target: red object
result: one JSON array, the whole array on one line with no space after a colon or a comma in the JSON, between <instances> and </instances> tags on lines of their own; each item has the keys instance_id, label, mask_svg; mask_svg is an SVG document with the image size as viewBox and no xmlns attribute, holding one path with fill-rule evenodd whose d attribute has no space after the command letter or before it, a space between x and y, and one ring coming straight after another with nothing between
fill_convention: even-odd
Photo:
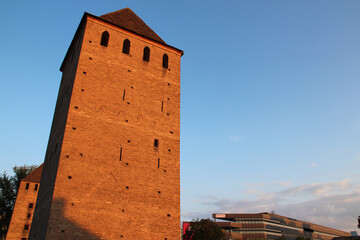
<instances>
[{"instance_id":1,"label":"red object","mask_svg":"<svg viewBox=\"0 0 360 240\"><path fill-rule=\"evenodd\" d=\"M183 234L184 236L187 232L188 231L191 229L190 224L190 222L183 222L183 227L182 225L183 229ZM192 238L192 236L189 236L189 237L185 239L185 238L182 239L186 240L191 240Z\"/></svg>"}]
</instances>

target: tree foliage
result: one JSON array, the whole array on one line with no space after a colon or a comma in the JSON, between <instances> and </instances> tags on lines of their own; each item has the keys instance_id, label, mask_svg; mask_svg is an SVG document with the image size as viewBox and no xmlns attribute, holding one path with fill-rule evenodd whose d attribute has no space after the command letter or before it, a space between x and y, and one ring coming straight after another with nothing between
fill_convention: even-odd
<instances>
[{"instance_id":1,"label":"tree foliage","mask_svg":"<svg viewBox=\"0 0 360 240\"><path fill-rule=\"evenodd\" d=\"M5 239L9 224L11 219L12 213L15 203L16 197L19 187L21 179L25 178L27 175L38 167L34 165L30 166L25 165L19 167L17 166L13 167L14 175L10 176L4 171L0 176L0 239Z\"/></svg>"},{"instance_id":2,"label":"tree foliage","mask_svg":"<svg viewBox=\"0 0 360 240\"><path fill-rule=\"evenodd\" d=\"M210 219L200 219L202 220L196 219L198 220L194 220L190 223L190 227L188 230L183 236L183 240L225 240L225 235L224 233L219 226Z\"/></svg>"}]
</instances>

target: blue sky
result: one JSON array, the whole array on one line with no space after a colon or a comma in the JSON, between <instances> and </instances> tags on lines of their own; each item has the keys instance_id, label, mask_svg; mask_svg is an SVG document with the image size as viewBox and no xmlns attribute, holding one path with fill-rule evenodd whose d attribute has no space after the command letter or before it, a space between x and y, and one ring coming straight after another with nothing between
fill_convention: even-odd
<instances>
[{"instance_id":1,"label":"blue sky","mask_svg":"<svg viewBox=\"0 0 360 240\"><path fill-rule=\"evenodd\" d=\"M199 217L210 217L213 212L258 212L274 210L279 214L350 231L356 229L356 218L360 213L360 80L360 1L307 0L299 1L278 0L176 1L153 0L113 1L109 0L97 1L0 1L0 26L2 30L0 62L0 170L10 172L14 165L41 164L44 157L61 76L59 68L82 16L85 11L98 16L128 6L169 44L183 50L186 54L182 57L181 122L181 194L182 220L188 220Z\"/></svg>"}]
</instances>

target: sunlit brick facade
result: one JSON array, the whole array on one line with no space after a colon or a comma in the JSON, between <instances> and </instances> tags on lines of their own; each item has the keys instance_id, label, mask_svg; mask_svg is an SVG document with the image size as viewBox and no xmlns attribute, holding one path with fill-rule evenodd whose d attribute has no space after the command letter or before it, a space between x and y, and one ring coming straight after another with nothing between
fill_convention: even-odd
<instances>
[{"instance_id":1,"label":"sunlit brick facade","mask_svg":"<svg viewBox=\"0 0 360 240\"><path fill-rule=\"evenodd\" d=\"M61 82L44 164L44 168L35 212L29 238L34 240L51 239L179 239L180 233L180 59L183 52L167 44L128 8L98 17L85 13L78 28L60 69L63 73Z\"/></svg>"},{"instance_id":2,"label":"sunlit brick facade","mask_svg":"<svg viewBox=\"0 0 360 240\"><path fill-rule=\"evenodd\" d=\"M36 169L25 178L21 180L19 187L15 204L13 212L6 239L9 240L27 240L29 233L30 229L36 202L38 193L42 170L42 165Z\"/></svg>"}]
</instances>

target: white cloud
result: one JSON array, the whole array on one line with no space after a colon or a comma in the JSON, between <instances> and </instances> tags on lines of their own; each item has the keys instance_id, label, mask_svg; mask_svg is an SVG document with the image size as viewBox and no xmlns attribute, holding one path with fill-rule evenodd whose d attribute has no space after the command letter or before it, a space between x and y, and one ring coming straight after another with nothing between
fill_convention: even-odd
<instances>
[{"instance_id":1,"label":"white cloud","mask_svg":"<svg viewBox=\"0 0 360 240\"><path fill-rule=\"evenodd\" d=\"M274 183L274 184L279 186L282 187L290 187L293 183L290 181L280 181L276 180L272 182Z\"/></svg>"},{"instance_id":2,"label":"white cloud","mask_svg":"<svg viewBox=\"0 0 360 240\"><path fill-rule=\"evenodd\" d=\"M187 213L182 216L196 216L200 218L203 216L207 218L213 213L229 212L236 213L246 213L269 212L273 210L278 214L335 228L350 231L357 229L357 216L360 215L360 183L352 183L351 179L347 178L337 182L325 183L318 183L306 184L292 187L275 192L266 192L257 190L253 188L245 190L247 193L255 195L255 199L242 199L238 200L222 199L213 198L212 200L202 201L201 204L211 210L199 213ZM298 201L298 198L306 200ZM300 196L305 196L304 198L300 198Z\"/></svg>"},{"instance_id":3,"label":"white cloud","mask_svg":"<svg viewBox=\"0 0 360 240\"><path fill-rule=\"evenodd\" d=\"M311 164L310 162L310 166L314 168L317 167L318 167L318 163L316 163L312 162Z\"/></svg>"}]
</instances>

